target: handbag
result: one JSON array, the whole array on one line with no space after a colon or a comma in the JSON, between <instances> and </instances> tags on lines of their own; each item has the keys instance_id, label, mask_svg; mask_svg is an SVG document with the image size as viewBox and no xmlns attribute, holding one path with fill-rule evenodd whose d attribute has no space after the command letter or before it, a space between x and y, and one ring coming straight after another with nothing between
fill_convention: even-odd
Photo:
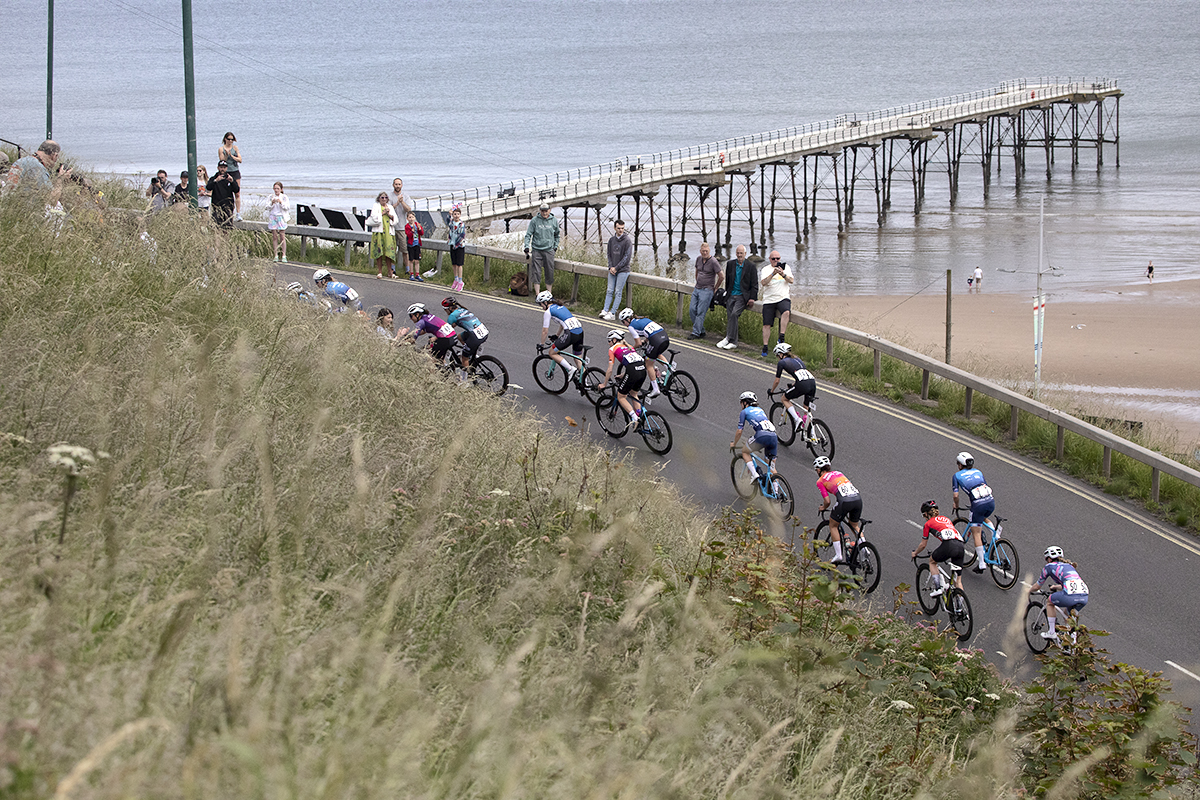
<instances>
[{"instance_id":1,"label":"handbag","mask_svg":"<svg viewBox=\"0 0 1200 800\"><path fill-rule=\"evenodd\" d=\"M726 291L723 287L718 289L714 292L710 307L710 309L717 306L726 307L727 295Z\"/></svg>"}]
</instances>

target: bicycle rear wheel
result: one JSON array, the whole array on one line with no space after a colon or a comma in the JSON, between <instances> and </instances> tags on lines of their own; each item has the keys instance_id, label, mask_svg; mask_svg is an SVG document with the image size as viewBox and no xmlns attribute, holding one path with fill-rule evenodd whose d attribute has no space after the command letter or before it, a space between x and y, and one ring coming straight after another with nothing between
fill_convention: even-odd
<instances>
[{"instance_id":1,"label":"bicycle rear wheel","mask_svg":"<svg viewBox=\"0 0 1200 800\"><path fill-rule=\"evenodd\" d=\"M937 612L939 599L930 595L934 588L929 563L921 563L917 568L915 583L916 592L919 604L922 610L927 616L932 616Z\"/></svg>"},{"instance_id":2,"label":"bicycle rear wheel","mask_svg":"<svg viewBox=\"0 0 1200 800\"><path fill-rule=\"evenodd\" d=\"M796 434L796 427L794 421L784 405L780 402L776 402L771 407L768 415L770 422L774 425L779 443L785 446L789 446L794 442Z\"/></svg>"},{"instance_id":3,"label":"bicycle rear wheel","mask_svg":"<svg viewBox=\"0 0 1200 800\"><path fill-rule=\"evenodd\" d=\"M681 413L689 414L697 408L700 397L700 392L697 384L693 377L685 371L680 370L672 373L665 385L664 390L672 406Z\"/></svg>"},{"instance_id":4,"label":"bicycle rear wheel","mask_svg":"<svg viewBox=\"0 0 1200 800\"><path fill-rule=\"evenodd\" d=\"M773 507L778 507L784 518L790 517L794 511L794 496L791 486L782 475L774 474L771 480L771 492L773 496L769 498Z\"/></svg>"},{"instance_id":5,"label":"bicycle rear wheel","mask_svg":"<svg viewBox=\"0 0 1200 800\"><path fill-rule=\"evenodd\" d=\"M863 591L867 594L872 593L877 587L881 578L881 568L880 557L877 549L870 541L861 541L851 552L849 563L852 573L861 577L863 581Z\"/></svg>"},{"instance_id":6,"label":"bicycle rear wheel","mask_svg":"<svg viewBox=\"0 0 1200 800\"><path fill-rule=\"evenodd\" d=\"M496 395L501 395L506 391L509 381L507 370L499 360L492 356L484 355L477 358L471 368L471 374L477 385Z\"/></svg>"},{"instance_id":7,"label":"bicycle rear wheel","mask_svg":"<svg viewBox=\"0 0 1200 800\"><path fill-rule=\"evenodd\" d=\"M951 588L947 600L948 612L951 623L958 635L958 641L962 642L969 639L973 631L973 616L969 599L963 591L957 588Z\"/></svg>"},{"instance_id":8,"label":"bicycle rear wheel","mask_svg":"<svg viewBox=\"0 0 1200 800\"><path fill-rule=\"evenodd\" d=\"M643 409L642 425L639 431L649 448L658 455L665 455L671 448L673 439L669 425L660 413Z\"/></svg>"},{"instance_id":9,"label":"bicycle rear wheel","mask_svg":"<svg viewBox=\"0 0 1200 800\"><path fill-rule=\"evenodd\" d=\"M601 391L598 387L604 382L605 372L596 367L589 367L583 372L582 379L583 394L588 400L594 404L598 403Z\"/></svg>"},{"instance_id":10,"label":"bicycle rear wheel","mask_svg":"<svg viewBox=\"0 0 1200 800\"><path fill-rule=\"evenodd\" d=\"M814 458L822 455L832 460L835 452L835 448L833 436L829 428L822 420L814 418L811 422L806 444Z\"/></svg>"},{"instance_id":11,"label":"bicycle rear wheel","mask_svg":"<svg viewBox=\"0 0 1200 800\"><path fill-rule=\"evenodd\" d=\"M992 558L989 562L992 578L999 587L1006 590L1011 588L1016 584L1019 574L1019 559L1014 545L1006 539L1000 538L995 540Z\"/></svg>"},{"instance_id":12,"label":"bicycle rear wheel","mask_svg":"<svg viewBox=\"0 0 1200 800\"><path fill-rule=\"evenodd\" d=\"M738 496L744 499L748 499L754 496L758 489L758 480L751 475L748 465L739 454L735 454L731 460L730 469L731 479Z\"/></svg>"},{"instance_id":13,"label":"bicycle rear wheel","mask_svg":"<svg viewBox=\"0 0 1200 800\"><path fill-rule=\"evenodd\" d=\"M535 380L544 391L557 395L565 392L568 384L566 370L548 355L542 354L533 360L533 372Z\"/></svg>"},{"instance_id":14,"label":"bicycle rear wheel","mask_svg":"<svg viewBox=\"0 0 1200 800\"><path fill-rule=\"evenodd\" d=\"M599 392L596 404L596 414L599 425L610 437L619 439L625 436L627 431L628 417L616 399L615 389L609 388Z\"/></svg>"},{"instance_id":15,"label":"bicycle rear wheel","mask_svg":"<svg viewBox=\"0 0 1200 800\"><path fill-rule=\"evenodd\" d=\"M1033 653L1039 654L1045 651L1052 641L1041 636L1042 632L1048 630L1048 621L1043 601L1031 599L1026 609L1024 619L1024 633L1027 644Z\"/></svg>"}]
</instances>

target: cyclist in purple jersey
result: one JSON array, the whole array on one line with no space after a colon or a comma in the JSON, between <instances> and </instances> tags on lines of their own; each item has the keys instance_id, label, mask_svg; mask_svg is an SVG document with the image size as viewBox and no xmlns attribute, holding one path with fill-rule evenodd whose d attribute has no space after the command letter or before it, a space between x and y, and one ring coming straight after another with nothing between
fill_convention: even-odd
<instances>
[{"instance_id":1,"label":"cyclist in purple jersey","mask_svg":"<svg viewBox=\"0 0 1200 800\"><path fill-rule=\"evenodd\" d=\"M409 307L408 316L416 325L408 332L414 340L424 334L431 335L429 346L435 359L440 363L444 360L446 354L457 340L453 326L436 316L429 314L424 304L416 303Z\"/></svg>"},{"instance_id":2,"label":"cyclist in purple jersey","mask_svg":"<svg viewBox=\"0 0 1200 800\"><path fill-rule=\"evenodd\" d=\"M1061 608L1066 612L1081 610L1089 601L1089 590L1087 584L1082 580L1076 566L1072 563L1064 560L1064 553L1061 547L1051 545L1043 553L1046 563L1038 579L1030 590L1031 594L1041 590L1043 586L1053 584L1060 588L1049 596L1046 609L1048 624L1048 630L1041 633L1042 638L1056 639L1056 608Z\"/></svg>"}]
</instances>

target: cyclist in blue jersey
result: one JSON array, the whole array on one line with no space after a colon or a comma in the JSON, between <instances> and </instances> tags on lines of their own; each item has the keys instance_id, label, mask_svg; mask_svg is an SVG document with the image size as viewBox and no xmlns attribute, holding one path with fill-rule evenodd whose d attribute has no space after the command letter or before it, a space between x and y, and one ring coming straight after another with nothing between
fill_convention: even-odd
<instances>
[{"instance_id":1,"label":"cyclist in blue jersey","mask_svg":"<svg viewBox=\"0 0 1200 800\"><path fill-rule=\"evenodd\" d=\"M487 340L489 332L485 325L478 319L476 315L460 304L456 297L450 296L444 299L441 304L443 308L448 314L447 323L462 330L457 336L463 345L463 352L461 358L461 365L464 370L469 368L470 361L476 354L483 343Z\"/></svg>"},{"instance_id":2,"label":"cyclist in blue jersey","mask_svg":"<svg viewBox=\"0 0 1200 800\"><path fill-rule=\"evenodd\" d=\"M797 430L803 425L801 417L791 400L800 399L806 415L809 411L809 404L815 398L816 388L815 377L806 368L802 360L791 352L791 345L785 342L778 342L773 351L778 358L776 375L770 391L776 390L784 372L788 372L794 383L783 395L782 401L788 413L793 419Z\"/></svg>"},{"instance_id":3,"label":"cyclist in blue jersey","mask_svg":"<svg viewBox=\"0 0 1200 800\"><path fill-rule=\"evenodd\" d=\"M616 392L616 400L629 416L628 430L634 430L641 422L642 407L635 394L644 383L647 373L645 361L641 354L628 345L625 340L624 332L618 329L611 329L606 336L610 346L608 366L603 380L597 388L602 391L613 377L614 367L618 369Z\"/></svg>"},{"instance_id":4,"label":"cyclist in blue jersey","mask_svg":"<svg viewBox=\"0 0 1200 800\"><path fill-rule=\"evenodd\" d=\"M299 301L308 304L326 311L333 311L333 305L325 298L318 297L311 292L304 288L302 284L297 281L292 281L286 288L287 292L296 296Z\"/></svg>"},{"instance_id":5,"label":"cyclist in blue jersey","mask_svg":"<svg viewBox=\"0 0 1200 800\"><path fill-rule=\"evenodd\" d=\"M334 310L341 312L351 307L357 312L362 313L363 305L357 292L343 282L333 280L332 275L328 269L317 269L313 275L313 281L329 297L340 302L343 306Z\"/></svg>"},{"instance_id":6,"label":"cyclist in blue jersey","mask_svg":"<svg viewBox=\"0 0 1200 800\"><path fill-rule=\"evenodd\" d=\"M408 308L408 316L415 324L411 330L407 329L400 330L400 335L410 335L414 340L425 333L431 334L429 345L432 353L437 362L441 363L445 358L446 354L457 340L453 327L448 323L429 313L425 305L421 303L415 303Z\"/></svg>"},{"instance_id":7,"label":"cyclist in blue jersey","mask_svg":"<svg viewBox=\"0 0 1200 800\"><path fill-rule=\"evenodd\" d=\"M621 310L618 316L621 322L627 325L629 333L633 338L635 347L644 346L643 355L646 361L647 372L651 382L651 388L648 397L652 398L661 394L658 382L658 374L654 360L669 348L670 340L668 333L660 325L649 318L635 316L634 311L628 307Z\"/></svg>"},{"instance_id":8,"label":"cyclist in blue jersey","mask_svg":"<svg viewBox=\"0 0 1200 800\"><path fill-rule=\"evenodd\" d=\"M749 472L756 480L759 476L751 455L752 451L761 451L774 472L778 441L774 426L769 420L767 414L759 407L757 397L753 391L745 391L740 396L739 400L741 407L735 436L730 445L731 449L736 448L746 425L750 427L751 433L742 448L742 458L747 464Z\"/></svg>"},{"instance_id":9,"label":"cyclist in blue jersey","mask_svg":"<svg viewBox=\"0 0 1200 800\"><path fill-rule=\"evenodd\" d=\"M558 322L560 332L551 342L550 357L565 369L569 382L574 376L578 369L558 353L570 346L574 355L581 356L583 351L583 326L568 308L555 303L551 291L542 291L536 295L536 301L544 310L542 330L540 344L546 343L552 321Z\"/></svg>"},{"instance_id":10,"label":"cyclist in blue jersey","mask_svg":"<svg viewBox=\"0 0 1200 800\"><path fill-rule=\"evenodd\" d=\"M986 571L984 549L982 542L982 526L995 511L995 503L991 488L987 484L980 470L974 468L974 457L968 452L960 452L956 458L956 463L959 468L954 474L952 479L953 509L957 512L960 508L960 491L966 495L970 510L970 520L968 530L972 537L976 555L976 565L972 571L978 574Z\"/></svg>"},{"instance_id":11,"label":"cyclist in blue jersey","mask_svg":"<svg viewBox=\"0 0 1200 800\"><path fill-rule=\"evenodd\" d=\"M1038 579L1030 590L1031 594L1040 590L1044 585L1053 584L1060 588L1049 596L1046 609L1049 630L1041 632L1042 637L1048 639L1056 639L1056 608L1063 609L1064 613L1068 613L1072 610L1081 610L1089 601L1089 589L1080 576L1076 566L1072 563L1064 560L1064 553L1061 547L1052 545L1046 548L1044 555L1046 563Z\"/></svg>"}]
</instances>

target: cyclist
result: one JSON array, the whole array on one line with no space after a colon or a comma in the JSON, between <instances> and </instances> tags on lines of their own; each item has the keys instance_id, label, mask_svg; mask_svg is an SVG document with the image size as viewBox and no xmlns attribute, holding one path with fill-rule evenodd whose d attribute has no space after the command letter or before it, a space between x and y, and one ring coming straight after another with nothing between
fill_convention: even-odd
<instances>
[{"instance_id":1,"label":"cyclist","mask_svg":"<svg viewBox=\"0 0 1200 800\"><path fill-rule=\"evenodd\" d=\"M334 281L332 275L328 269L317 269L313 275L313 281L319 288L323 289L326 295L342 303L342 308L335 309L340 312L344 311L346 307L352 307L357 312L362 312L363 305L357 292L341 281Z\"/></svg>"},{"instance_id":2,"label":"cyclist","mask_svg":"<svg viewBox=\"0 0 1200 800\"><path fill-rule=\"evenodd\" d=\"M824 512L836 500L829 514L831 537L834 553L831 563L836 564L844 563L840 523L844 520L856 536L860 530L859 522L863 506L861 495L852 482L842 473L832 468L830 459L825 456L818 456L813 463L814 469L818 475L817 486L822 495L823 501L818 512Z\"/></svg>"},{"instance_id":3,"label":"cyclist","mask_svg":"<svg viewBox=\"0 0 1200 800\"><path fill-rule=\"evenodd\" d=\"M803 423L799 413L791 401L800 397L806 417L809 412L809 405L815 397L816 387L815 377L806 368L802 360L791 353L791 345L785 342L778 342L773 351L778 358L776 375L770 391L777 389L784 371L788 373L794 383L783 394L782 401L788 414L793 418L796 428L801 428Z\"/></svg>"},{"instance_id":4,"label":"cyclist","mask_svg":"<svg viewBox=\"0 0 1200 800\"><path fill-rule=\"evenodd\" d=\"M468 369L470 362L475 356L482 344L487 340L489 332L485 325L453 296L447 296L441 303L442 307L448 314L447 323L462 329L458 336L463 346L463 351L461 355L461 365L464 370Z\"/></svg>"},{"instance_id":5,"label":"cyclist","mask_svg":"<svg viewBox=\"0 0 1200 800\"><path fill-rule=\"evenodd\" d=\"M598 388L604 389L613 375L614 366L619 364L619 377L616 387L617 401L629 416L628 430L634 430L641 422L641 413L642 407L636 397L636 393L644 383L647 373L645 361L641 355L626 343L624 332L619 329L611 329L607 335L607 340L610 345L608 367L603 380Z\"/></svg>"},{"instance_id":6,"label":"cyclist","mask_svg":"<svg viewBox=\"0 0 1200 800\"><path fill-rule=\"evenodd\" d=\"M1052 545L1047 547L1043 554L1046 562L1037 581L1031 589L1031 594L1040 590L1043 585L1052 583L1060 587L1048 597L1047 608L1048 630L1041 633L1042 638L1056 639L1056 607L1068 613L1072 610L1080 610L1088 603L1089 593L1087 585L1080 576L1076 566L1072 563L1064 560L1064 552L1061 547Z\"/></svg>"},{"instance_id":7,"label":"cyclist","mask_svg":"<svg viewBox=\"0 0 1200 800\"><path fill-rule=\"evenodd\" d=\"M922 538L920 544L912 553L913 559L925 550L931 534L940 542L930 555L931 573L934 577L935 589L929 593L933 597L940 596L945 590L938 565L948 561L962 568L965 550L962 536L948 517L940 514L936 500L930 499L921 504L920 512L926 521L922 530ZM956 574L955 582L956 588L962 588L961 576Z\"/></svg>"},{"instance_id":8,"label":"cyclist","mask_svg":"<svg viewBox=\"0 0 1200 800\"><path fill-rule=\"evenodd\" d=\"M327 311L332 311L333 307L331 303L325 298L319 298L303 287L301 283L297 281L293 281L287 285L286 290L289 294L293 294L299 301Z\"/></svg>"},{"instance_id":9,"label":"cyclist","mask_svg":"<svg viewBox=\"0 0 1200 800\"><path fill-rule=\"evenodd\" d=\"M635 316L634 311L628 307L621 310L618 316L619 320L628 326L629 333L633 338L635 347L644 346L643 354L651 382L651 387L648 397L656 397L661 393L658 383L658 372L654 360L669 348L670 340L667 331L660 325L649 318Z\"/></svg>"},{"instance_id":10,"label":"cyclist","mask_svg":"<svg viewBox=\"0 0 1200 800\"><path fill-rule=\"evenodd\" d=\"M752 477L757 481L759 476L751 455L752 451L761 451L768 462L771 472L775 471L778 441L774 426L769 420L767 414L759 407L757 397L753 391L744 391L740 396L739 400L741 407L736 434L729 447L736 448L747 423L753 431L742 448L742 456Z\"/></svg>"},{"instance_id":11,"label":"cyclist","mask_svg":"<svg viewBox=\"0 0 1200 800\"><path fill-rule=\"evenodd\" d=\"M995 503L992 492L980 470L974 468L974 459L970 452L959 452L956 458L957 469L952 478L953 508L956 513L960 507L960 490L966 493L969 498L970 516L968 531L971 535L977 559L973 572L979 574L986 571L984 549L982 542L982 526L995 511Z\"/></svg>"},{"instance_id":12,"label":"cyclist","mask_svg":"<svg viewBox=\"0 0 1200 800\"><path fill-rule=\"evenodd\" d=\"M565 369L569 382L574 376L578 369L558 353L570 346L574 355L581 356L583 351L583 326L567 307L554 303L553 294L548 290L537 293L536 301L544 310L541 338L541 344L545 344L548 336L551 320L557 321L561 332L551 343L550 357Z\"/></svg>"},{"instance_id":13,"label":"cyclist","mask_svg":"<svg viewBox=\"0 0 1200 800\"><path fill-rule=\"evenodd\" d=\"M422 334L427 332L431 337L429 346L434 357L439 364L444 361L446 354L457 340L453 327L448 323L429 313L424 303L415 303L408 308L408 316L415 324L411 330L405 329L400 332L401 335L409 334L414 340Z\"/></svg>"}]
</instances>

